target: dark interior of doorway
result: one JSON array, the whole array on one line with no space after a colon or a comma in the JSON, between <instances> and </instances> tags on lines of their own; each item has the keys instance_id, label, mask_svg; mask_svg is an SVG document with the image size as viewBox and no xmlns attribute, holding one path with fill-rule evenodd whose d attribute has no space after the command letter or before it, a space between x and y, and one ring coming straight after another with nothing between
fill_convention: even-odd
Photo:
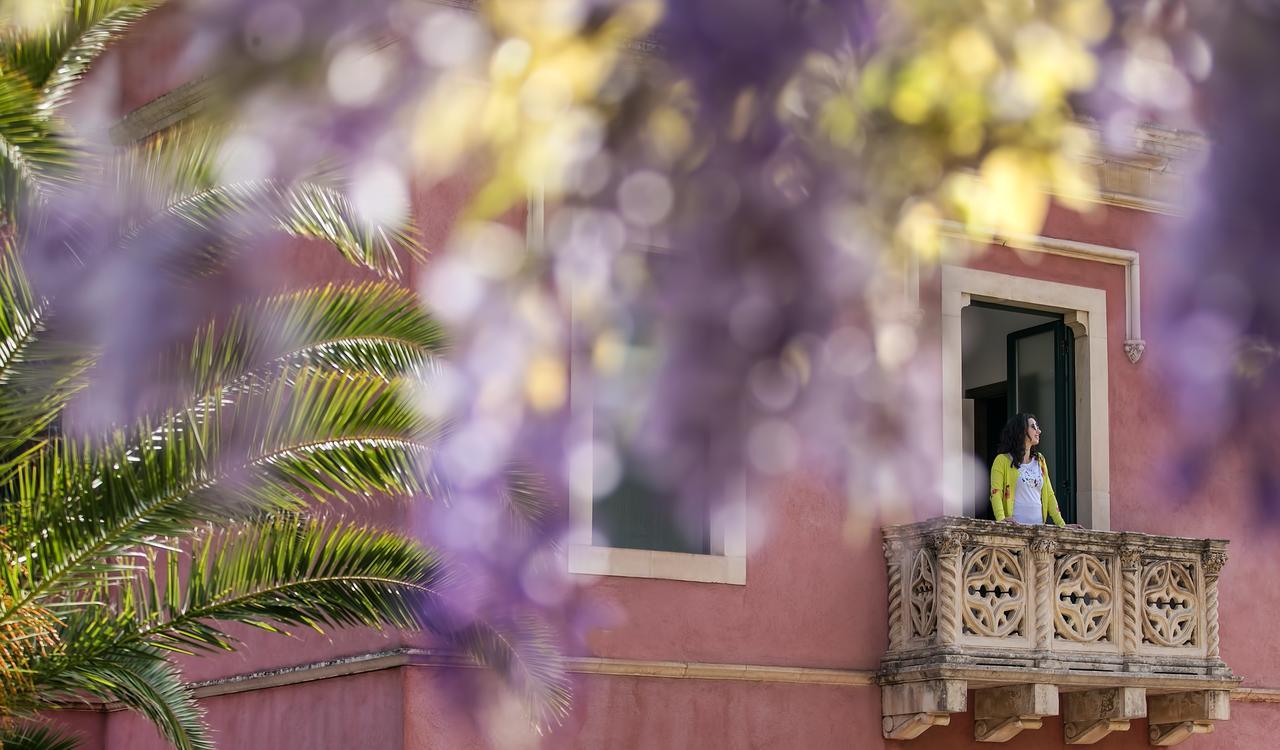
<instances>
[{"instance_id":1,"label":"dark interior of doorway","mask_svg":"<svg viewBox=\"0 0 1280 750\"><path fill-rule=\"evenodd\" d=\"M1007 382L1001 382L970 389L965 392L965 397L974 400L973 425L973 446L982 466L990 467L996 458L1000 431L1009 417ZM975 509L976 518L994 520L994 515L989 503L977 502Z\"/></svg>"},{"instance_id":2,"label":"dark interior of doorway","mask_svg":"<svg viewBox=\"0 0 1280 750\"><path fill-rule=\"evenodd\" d=\"M974 300L971 305L994 313L1005 312L1033 318L1017 329L1000 328L992 334L1002 337L998 346L1005 350L1006 378L1002 381L973 386L965 390L964 397L972 400L972 451L983 467L990 467L996 457L1000 432L1010 416L1018 411L1032 411L1046 427L1047 459L1060 510L1068 524L1076 520L1075 486L1074 337L1061 314L985 301ZM991 519L993 515L985 488L985 474L973 508L975 517Z\"/></svg>"}]
</instances>

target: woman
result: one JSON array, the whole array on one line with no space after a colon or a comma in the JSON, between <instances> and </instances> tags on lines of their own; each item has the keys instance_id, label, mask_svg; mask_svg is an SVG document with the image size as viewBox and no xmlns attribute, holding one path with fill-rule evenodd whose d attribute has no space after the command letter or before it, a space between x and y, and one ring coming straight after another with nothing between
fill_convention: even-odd
<instances>
[{"instance_id":1,"label":"woman","mask_svg":"<svg viewBox=\"0 0 1280 750\"><path fill-rule=\"evenodd\" d=\"M1041 431L1036 419L1032 414L1018 413L1002 429L999 444L999 453L993 462L990 478L991 482L990 499L996 521L1026 524L1048 523L1050 519L1059 527L1066 525L1060 513L1043 455L1035 448L1039 443Z\"/></svg>"}]
</instances>

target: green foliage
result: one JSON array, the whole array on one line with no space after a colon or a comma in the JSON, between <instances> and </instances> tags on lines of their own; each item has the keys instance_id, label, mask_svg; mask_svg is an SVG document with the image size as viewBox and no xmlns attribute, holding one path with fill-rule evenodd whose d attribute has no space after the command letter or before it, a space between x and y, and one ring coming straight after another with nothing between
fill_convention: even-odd
<instances>
[{"instance_id":1,"label":"green foliage","mask_svg":"<svg viewBox=\"0 0 1280 750\"><path fill-rule=\"evenodd\" d=\"M74 738L59 734L49 727L37 724L25 724L15 727L0 727L0 746L8 750L74 750L78 743Z\"/></svg>"},{"instance_id":2,"label":"green foliage","mask_svg":"<svg viewBox=\"0 0 1280 750\"><path fill-rule=\"evenodd\" d=\"M211 124L184 124L86 169L72 140L63 133L56 114L100 54L155 3L109 1L68 3L66 14L45 27L0 36L0 401L0 709L0 748L68 748L76 743L38 724L23 724L48 707L89 699L116 701L148 718L176 748L213 748L194 695L170 660L171 654L232 650L238 645L231 623L282 633L288 628L386 627L426 629L505 675L526 698L539 725L562 718L568 704L567 682L548 631L535 620L461 627L442 618L442 599L459 575L440 556L411 538L345 520L340 509L372 497L449 499L430 465L434 447L448 426L429 419L410 402L414 389L426 387L446 337L409 292L392 280L325 286L249 301L193 331L189 341L140 367L181 395L144 405L137 422L89 436L63 434L60 418L76 398L93 396L90 375L99 353L71 333L59 318L59 301L33 292L23 266L24 233L17 222L72 179L105 179L116 187L123 206L109 252L125 253L157 238L180 250L165 270L191 282L215 270L266 231L320 241L356 265L394 280L404 258L422 258L412 226L374 226L360 219L337 188L319 181L220 184L216 162L222 132ZM504 496L515 532L542 524L547 514L535 481L515 470Z\"/></svg>"},{"instance_id":3,"label":"green foliage","mask_svg":"<svg viewBox=\"0 0 1280 750\"><path fill-rule=\"evenodd\" d=\"M0 75L0 205L6 216L13 217L22 201L28 198L39 201L66 185L70 177L78 149L66 139L57 137L55 126L48 115L40 111L40 93L25 79L15 75Z\"/></svg>"},{"instance_id":4,"label":"green foliage","mask_svg":"<svg viewBox=\"0 0 1280 750\"><path fill-rule=\"evenodd\" d=\"M11 220L25 200L41 201L70 182L75 162L90 158L63 132L57 114L93 62L156 3L144 0L72 0L51 17L49 23L26 28L6 24L0 35L0 165L0 211Z\"/></svg>"}]
</instances>

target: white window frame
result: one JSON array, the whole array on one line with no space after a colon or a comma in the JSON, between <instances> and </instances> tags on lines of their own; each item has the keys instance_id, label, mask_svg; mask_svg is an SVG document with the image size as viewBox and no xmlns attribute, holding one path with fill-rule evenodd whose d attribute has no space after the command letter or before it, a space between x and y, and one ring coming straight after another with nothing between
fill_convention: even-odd
<instances>
[{"instance_id":1,"label":"white window frame","mask_svg":"<svg viewBox=\"0 0 1280 750\"><path fill-rule=\"evenodd\" d=\"M726 501L715 508L709 521L710 554L699 554L602 546L594 543L593 513L595 506L591 463L584 461L568 469L578 474L570 479L570 525L567 552L569 572L577 574L678 580L683 581L745 585L747 537L746 518L746 480L740 476ZM571 369L570 414L570 445L589 445L594 436L594 405L589 362L574 362Z\"/></svg>"},{"instance_id":2,"label":"white window frame","mask_svg":"<svg viewBox=\"0 0 1280 750\"><path fill-rule=\"evenodd\" d=\"M658 579L737 585L745 585L747 577L747 482L744 474L738 477L725 500L714 507L709 523L710 554L699 554L602 546L594 543L593 513L595 505L590 462L582 462L578 465L568 467L568 471L581 473L570 477L569 517L570 523L567 547L567 563L570 574ZM590 361L570 359L570 446L590 445L594 438L594 400L592 392L591 365ZM530 224L542 222L541 206L538 206L536 221L532 209ZM541 233L531 227L530 234L540 239Z\"/></svg>"},{"instance_id":3,"label":"white window frame","mask_svg":"<svg viewBox=\"0 0 1280 750\"><path fill-rule=\"evenodd\" d=\"M971 460L965 455L961 312L974 299L1060 313L1075 337L1077 476L1077 520L1088 529L1110 530L1108 361L1106 295L1104 290L944 264L941 269L942 381L943 514L948 515L970 515L973 508L966 508L967 489L974 483L966 476Z\"/></svg>"}]
</instances>

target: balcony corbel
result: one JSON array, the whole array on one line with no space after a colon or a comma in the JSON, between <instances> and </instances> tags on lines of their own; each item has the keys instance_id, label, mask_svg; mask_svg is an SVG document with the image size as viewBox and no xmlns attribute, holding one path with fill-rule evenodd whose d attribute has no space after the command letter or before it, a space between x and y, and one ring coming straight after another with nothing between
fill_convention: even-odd
<instances>
[{"instance_id":1,"label":"balcony corbel","mask_svg":"<svg viewBox=\"0 0 1280 750\"><path fill-rule=\"evenodd\" d=\"M1212 732L1215 721L1229 720L1229 690L1205 690L1152 696L1148 697L1148 718L1151 744L1157 746L1169 746L1178 744L1194 735Z\"/></svg>"},{"instance_id":2,"label":"balcony corbel","mask_svg":"<svg viewBox=\"0 0 1280 750\"><path fill-rule=\"evenodd\" d=\"M1043 717L1059 714L1059 696L1057 687L1051 684L1025 684L978 690L975 694L975 740L982 742L1005 742L1024 730L1041 728Z\"/></svg>"},{"instance_id":3,"label":"balcony corbel","mask_svg":"<svg viewBox=\"0 0 1280 750\"><path fill-rule=\"evenodd\" d=\"M1063 714L1065 739L1068 744L1094 744L1112 732L1129 730L1132 719L1145 718L1147 709L1145 690L1131 687L1118 687L1069 693L1064 696L1064 710Z\"/></svg>"},{"instance_id":4,"label":"balcony corbel","mask_svg":"<svg viewBox=\"0 0 1280 750\"><path fill-rule=\"evenodd\" d=\"M956 680L931 680L909 683L882 686L882 703L883 709L882 730L885 738L899 740L913 739L934 726L947 726L950 721L950 714L966 711L967 693L965 681Z\"/></svg>"}]
</instances>

